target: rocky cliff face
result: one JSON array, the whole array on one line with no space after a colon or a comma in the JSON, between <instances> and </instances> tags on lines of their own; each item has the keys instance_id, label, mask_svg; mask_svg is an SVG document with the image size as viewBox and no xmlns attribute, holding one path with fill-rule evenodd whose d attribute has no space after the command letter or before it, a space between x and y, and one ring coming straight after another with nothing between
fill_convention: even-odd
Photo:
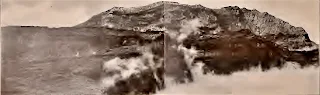
<instances>
[{"instance_id":1,"label":"rocky cliff face","mask_svg":"<svg viewBox=\"0 0 320 95\"><path fill-rule=\"evenodd\" d=\"M252 33L258 36L262 36L273 41L277 44L287 48L293 51L301 50L307 48L312 50L316 49L317 45L309 39L308 35L303 28L299 27L295 27L286 22L271 15L266 12L260 12L256 10L251 10L244 8L240 8L236 6L232 6L226 7L219 9L211 9L204 7L200 5L190 5L180 4L176 2L169 2L163 1L144 6L131 8L115 7L107 11L94 16L87 21L75 26L78 27L110 27L118 29L124 29L140 31L162 31L179 30L184 22L195 19L198 19L200 23L198 27L202 27L202 29L211 32L218 32L224 30L233 31L237 31L241 29L250 29Z\"/></svg>"},{"instance_id":2,"label":"rocky cliff face","mask_svg":"<svg viewBox=\"0 0 320 95\"><path fill-rule=\"evenodd\" d=\"M5 81L1 84L5 85L4 90L8 92L13 89L17 89L15 85L9 83L24 80L11 77L22 77L22 73L12 74L12 67L27 73L41 74L46 71L49 75L56 73L60 76L67 76L58 72L65 72L71 76L62 79L73 79L72 77L87 76L89 78L84 78L95 82L84 83L83 85L98 85L95 90L83 89L83 91L112 95L141 94L150 94L166 88L166 83L185 83L194 81L192 73L194 68L200 67L204 74L210 73L219 74L226 74L230 75L234 72L248 69L252 67L261 67L264 71L274 67L281 68L288 61L293 61L299 63L301 67L312 65L319 65L318 54L318 45L308 39L308 34L300 27L295 27L265 12L262 13L256 10L250 10L233 6L216 9L207 8L200 5L189 5L163 1L140 7L129 8L115 7L111 9L94 16L87 21L73 27L65 28L21 27L8 27L2 28L3 34L3 66ZM49 66L64 66L57 70L39 69L24 69L16 67L13 64L19 63L28 68L40 68L31 63L47 64L52 63L58 64ZM66 88L73 89L76 83L73 80ZM36 93L31 91L18 91L17 94ZM53 89L35 88L33 89L48 92ZM67 61L59 62L62 60L76 60L74 58L83 61L71 62ZM32 88L31 84L24 84L23 87ZM49 80L54 78L38 76L39 79L46 78ZM44 81L37 81L34 83L51 83ZM32 79L37 77L23 76ZM79 92L74 91L81 94L87 94ZM50 93L57 93L53 91Z\"/></svg>"}]
</instances>

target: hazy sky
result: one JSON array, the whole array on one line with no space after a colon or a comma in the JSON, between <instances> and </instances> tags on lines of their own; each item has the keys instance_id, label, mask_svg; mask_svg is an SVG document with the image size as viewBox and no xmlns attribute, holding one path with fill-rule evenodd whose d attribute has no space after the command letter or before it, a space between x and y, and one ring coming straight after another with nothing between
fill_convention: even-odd
<instances>
[{"instance_id":1,"label":"hazy sky","mask_svg":"<svg viewBox=\"0 0 320 95\"><path fill-rule=\"evenodd\" d=\"M2 26L9 25L32 25L45 26L58 27L62 26L66 27L75 25L85 21L94 15L107 10L115 6L126 7L130 7L146 5L160 0L2 0L1 13L1 22ZM309 34L311 39L319 44L319 0L167 0L170 1L176 1L180 3L187 4L200 4L206 7L213 8L219 8L227 6L234 5L241 7L245 7L249 9L256 9L261 12L267 12L283 20L288 22L293 25L303 27Z\"/></svg>"}]
</instances>

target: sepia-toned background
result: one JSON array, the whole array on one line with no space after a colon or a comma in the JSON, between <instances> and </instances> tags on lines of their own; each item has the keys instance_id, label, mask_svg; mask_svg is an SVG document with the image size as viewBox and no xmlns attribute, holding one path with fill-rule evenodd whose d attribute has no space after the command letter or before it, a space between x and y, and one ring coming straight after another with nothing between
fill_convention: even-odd
<instances>
[{"instance_id":1,"label":"sepia-toned background","mask_svg":"<svg viewBox=\"0 0 320 95\"><path fill-rule=\"evenodd\" d=\"M1 26L16 25L29 25L38 26L61 27L70 27L88 20L92 16L116 6L121 7L131 7L147 5L162 0L1 0ZM319 44L319 0L169 0L172 1L176 1L183 4L200 4L206 7L213 8L219 8L227 6L234 6L245 7L249 9L256 9L261 12L267 12L289 23L294 26L303 27L308 33L312 41L313 41ZM254 93L251 95L260 95L263 92L277 92L273 89L284 88L289 92L296 94L295 92L309 92L309 88L304 86L311 85L313 92L319 92L317 84L319 84L319 68L308 68L304 70L286 70L282 71L278 70L268 72L263 74L260 72L247 72L236 74L236 76L215 78L209 81L221 82L226 81L235 81L232 83L241 83L236 86L230 83L219 85L215 88L220 89L227 88L232 85L231 89L240 93L246 91L245 89L250 89L254 88L256 91L261 93ZM190 91L187 93L200 93L196 91L190 92L200 86L208 83L207 78L203 78L201 84L194 84L180 89L180 87L173 88L165 91L162 93L172 93L169 91ZM261 87L265 87L266 85L270 88L259 88ZM212 92L217 90L209 90ZM262 80L265 84L261 83ZM243 95L249 95L248 93Z\"/></svg>"}]
</instances>

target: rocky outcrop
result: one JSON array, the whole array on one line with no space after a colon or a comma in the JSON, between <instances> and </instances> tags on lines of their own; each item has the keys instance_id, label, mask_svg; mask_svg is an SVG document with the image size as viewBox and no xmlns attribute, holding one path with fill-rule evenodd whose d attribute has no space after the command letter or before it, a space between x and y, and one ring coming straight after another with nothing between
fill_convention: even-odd
<instances>
[{"instance_id":1,"label":"rocky outcrop","mask_svg":"<svg viewBox=\"0 0 320 95\"><path fill-rule=\"evenodd\" d=\"M107 11L100 14L94 16L87 21L76 26L77 27L110 27L118 29L124 29L142 31L142 32L150 30L155 31L162 31L177 30L181 24L187 21L197 18L201 23L200 27L205 30L213 32L218 32L222 30L233 31L238 31L241 29L249 29L256 35L265 37L268 39L272 39L276 44L281 46L286 47L293 51L309 47L312 49L316 49L317 45L309 39L308 35L303 28L299 27L295 27L284 21L271 15L266 12L260 12L256 10L251 10L244 8L240 8L236 6L232 6L226 7L219 9L211 9L204 7L200 5L192 5L180 4L176 2L161 1L156 3L145 6L131 8L115 7Z\"/></svg>"},{"instance_id":2,"label":"rocky outcrop","mask_svg":"<svg viewBox=\"0 0 320 95\"><path fill-rule=\"evenodd\" d=\"M228 28L228 30L236 31L240 29L249 29L256 35L264 37L269 40L274 42L278 45L288 48L291 51L293 51L301 49L305 47L310 47L317 46L314 42L310 41L308 35L302 27L295 27L284 21L271 15L266 12L262 13L256 10L249 10L245 8L240 8L236 6L228 6L230 7L226 7L219 9L215 9L215 10L221 19L219 19L223 22L222 27L227 28Z\"/></svg>"},{"instance_id":3,"label":"rocky outcrop","mask_svg":"<svg viewBox=\"0 0 320 95\"><path fill-rule=\"evenodd\" d=\"M299 63L302 67L310 65L318 65L318 45L311 41L303 28L299 27L295 27L286 22L271 15L265 12L262 13L256 10L251 10L234 6L225 7L220 9L212 9L204 7L200 5L192 5L180 4L176 2L169 2L164 1L140 7L128 8L116 7L95 16L88 20L88 21L78 25L75 27L110 27L118 29L126 29L144 32L149 31L164 31L164 63L165 77L173 77L174 80L179 83L192 82L193 78L191 69L195 63L200 62L204 64L203 69L204 73L213 72L216 74L232 74L232 72L248 69L252 67L256 67L261 66L263 71L267 70L273 67L281 68L287 61L294 61ZM192 54L191 55L192 49L195 49L196 53Z\"/></svg>"},{"instance_id":4,"label":"rocky outcrop","mask_svg":"<svg viewBox=\"0 0 320 95\"><path fill-rule=\"evenodd\" d=\"M14 26L2 28L3 44L3 67L13 68L18 62L19 66L14 68L27 74L52 74L58 73L58 75L65 76L60 72L73 72L67 76L88 76L90 80L97 82L97 84L83 84L86 85L99 85L99 94L117 95L138 94L150 94L166 88L166 83L171 82L180 84L195 81L191 70L197 66L201 66L204 74L210 73L219 74L231 74L234 72L248 69L252 67L261 67L264 72L273 67L282 68L284 64L288 61L299 63L301 67L312 65L319 65L318 50L318 45L311 41L303 28L291 26L290 24L275 17L265 12L262 13L256 10L251 10L234 6L225 7L220 9L212 9L199 5L191 5L181 4L174 2L161 1L146 6L129 8L116 7L96 15L91 18L87 21L73 27L56 28L38 27L25 27ZM18 89L11 85L7 82L22 81L22 79L17 77L21 77L25 74L18 73L12 74L13 70L4 68L3 73L5 89L11 88ZM51 72L47 69L24 69L19 67L23 66L27 68L35 68L35 65L29 63L55 63L59 66L65 66ZM18 92L18 94L32 93L31 90ZM65 61L59 62L62 60L76 60L81 60L76 62ZM42 88L36 88L32 91L38 90L49 91ZM29 83L23 87L32 88ZM36 83L48 83L44 81L36 81ZM31 79L36 77L23 76ZM79 68L82 66L92 69ZM72 86L77 83L71 83ZM78 65L76 69L74 65Z\"/></svg>"}]
</instances>

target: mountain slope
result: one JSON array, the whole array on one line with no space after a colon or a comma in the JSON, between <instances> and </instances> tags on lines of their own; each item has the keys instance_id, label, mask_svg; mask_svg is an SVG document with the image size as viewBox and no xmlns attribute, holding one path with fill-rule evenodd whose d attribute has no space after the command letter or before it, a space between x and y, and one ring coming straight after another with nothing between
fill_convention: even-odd
<instances>
[{"instance_id":1,"label":"mountain slope","mask_svg":"<svg viewBox=\"0 0 320 95\"><path fill-rule=\"evenodd\" d=\"M241 29L250 29L254 34L258 36L262 36L272 40L278 45L289 48L290 50L295 51L300 50L305 48L316 49L317 45L309 39L308 35L303 28L299 27L295 27L284 21L271 15L266 12L262 13L256 10L251 10L244 8L240 8L236 6L232 6L226 7L219 9L211 9L204 7L200 5L192 5L180 4L176 2L163 1L144 6L131 8L115 7L107 11L94 16L87 21L75 26L78 27L111 27L115 28L142 31L152 30L157 31L162 31L174 29L177 29L183 22L197 18L203 25L200 26L211 32L217 28L217 31L225 30L230 31L237 31Z\"/></svg>"}]
</instances>

